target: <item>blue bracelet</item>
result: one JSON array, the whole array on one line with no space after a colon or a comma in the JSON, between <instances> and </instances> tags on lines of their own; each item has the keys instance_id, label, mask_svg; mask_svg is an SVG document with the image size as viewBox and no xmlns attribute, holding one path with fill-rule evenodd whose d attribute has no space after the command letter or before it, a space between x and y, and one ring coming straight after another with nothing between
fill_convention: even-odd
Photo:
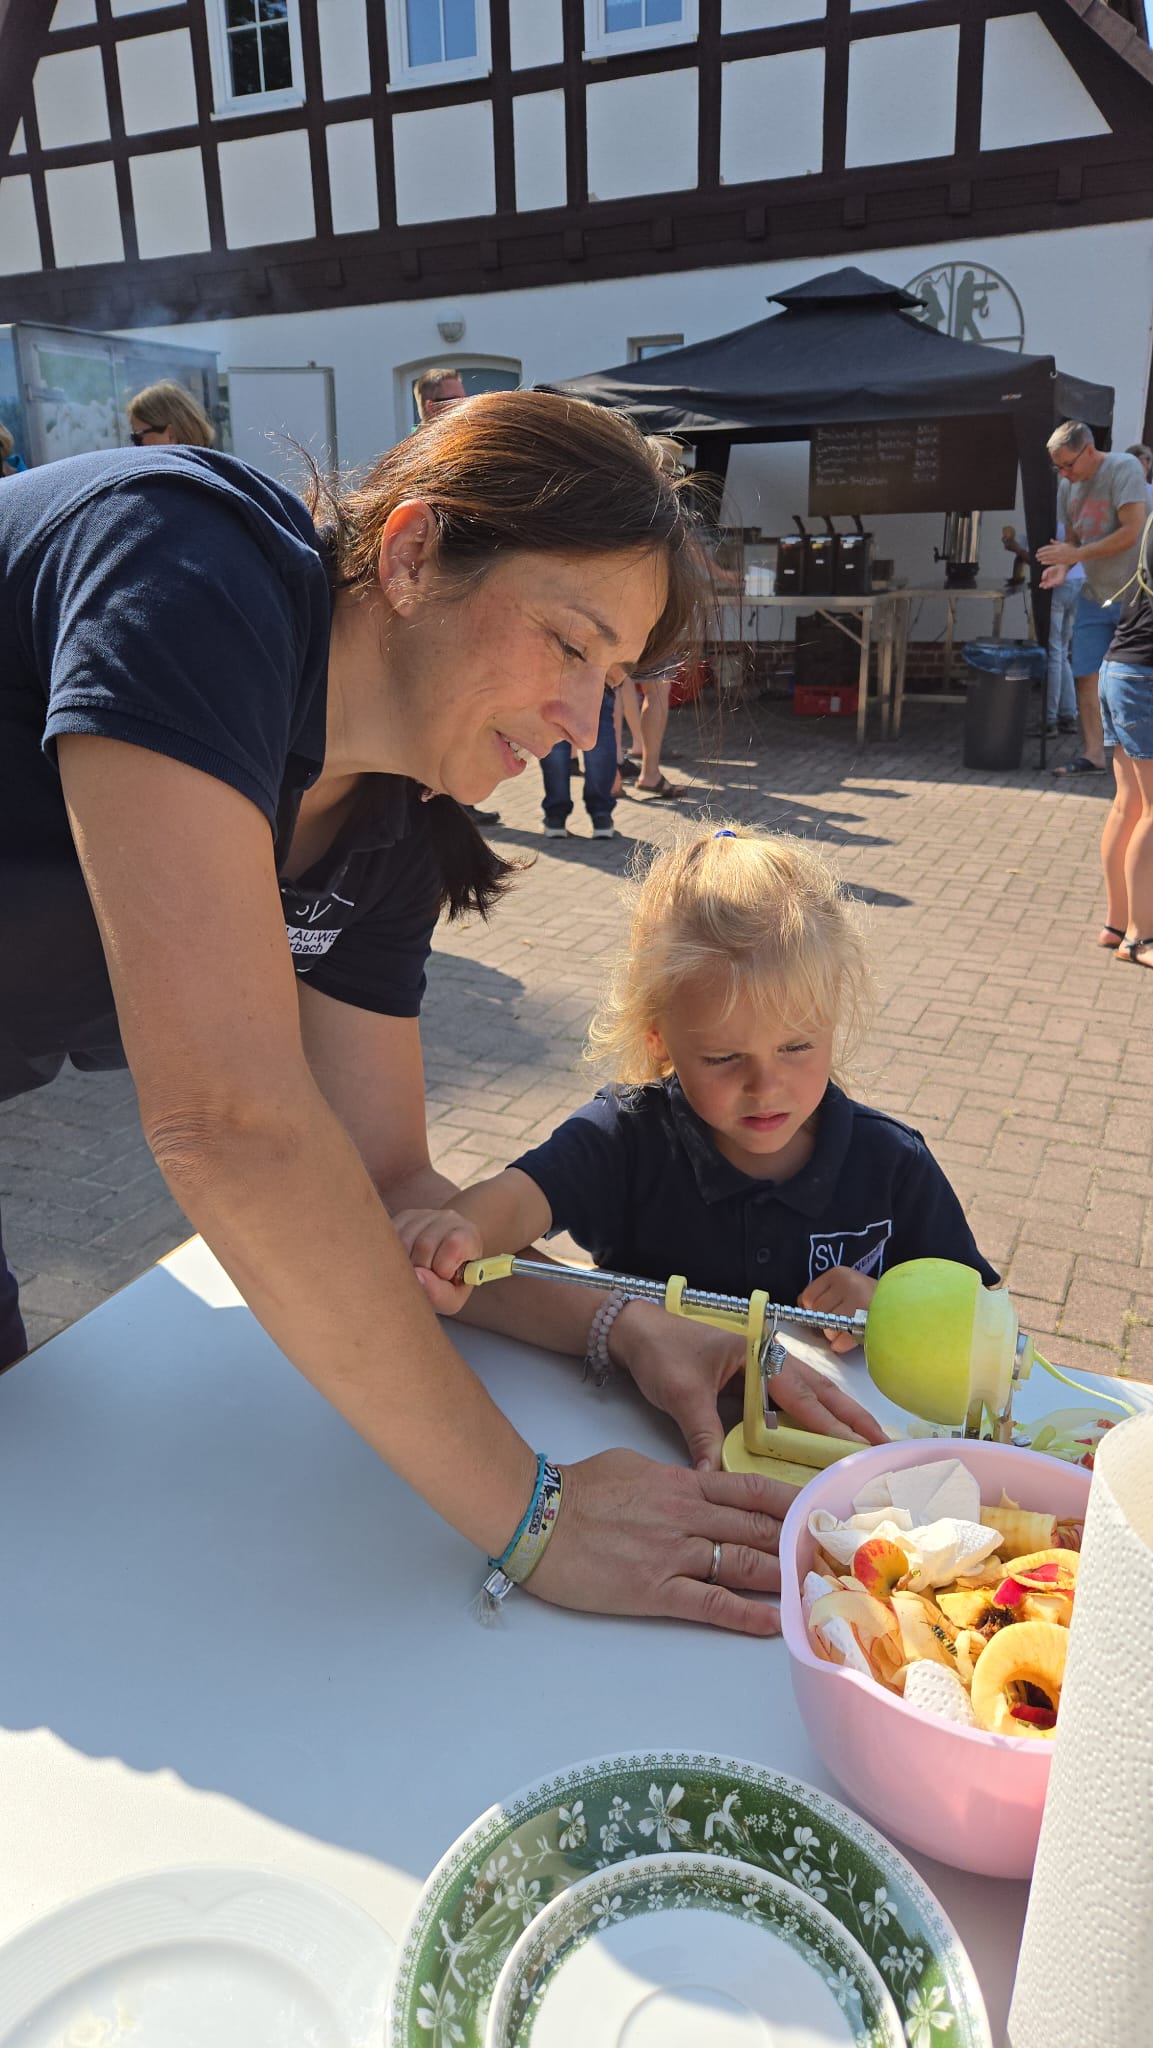
<instances>
[{"instance_id":1,"label":"blue bracelet","mask_svg":"<svg viewBox=\"0 0 1153 2048\"><path fill-rule=\"evenodd\" d=\"M512 1538L499 1558L489 1558L488 1562L494 1571L501 1570L511 1558L532 1520L544 1486L547 1461L546 1454L540 1452L537 1456L537 1467L534 1487L527 1509Z\"/></svg>"}]
</instances>

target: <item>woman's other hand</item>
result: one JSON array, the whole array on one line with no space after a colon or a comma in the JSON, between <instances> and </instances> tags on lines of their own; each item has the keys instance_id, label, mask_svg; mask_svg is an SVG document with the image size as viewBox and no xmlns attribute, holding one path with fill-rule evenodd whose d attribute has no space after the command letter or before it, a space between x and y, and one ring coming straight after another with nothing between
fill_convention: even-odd
<instances>
[{"instance_id":1,"label":"woman's other hand","mask_svg":"<svg viewBox=\"0 0 1153 2048\"><path fill-rule=\"evenodd\" d=\"M610 1357L626 1369L649 1402L670 1416L680 1429L695 1467L701 1471L719 1468L725 1430L718 1411L718 1396L727 1383L745 1373L745 1342L731 1332L669 1315L656 1304L635 1301L620 1313L609 1336ZM790 1355L773 1384L774 1398L800 1426L816 1433L848 1438L857 1435L872 1443L885 1441L884 1433L867 1410L825 1375Z\"/></svg>"},{"instance_id":2,"label":"woman's other hand","mask_svg":"<svg viewBox=\"0 0 1153 2048\"><path fill-rule=\"evenodd\" d=\"M777 1553L781 1523L794 1491L774 1480L751 1475L699 1472L656 1463L628 1450L612 1450L564 1468L564 1501L552 1540L526 1588L552 1604L588 1612L659 1616L697 1621L764 1638L780 1632L777 1606L747 1595L779 1592L780 1570ZM714 1583L709 1583L717 1544L721 1553Z\"/></svg>"},{"instance_id":3,"label":"woman's other hand","mask_svg":"<svg viewBox=\"0 0 1153 2048\"><path fill-rule=\"evenodd\" d=\"M484 1244L478 1227L466 1217L453 1210L412 1209L397 1212L392 1220L401 1243L411 1260L417 1277L437 1314L455 1315L469 1299L473 1288L461 1284L457 1277L465 1263L483 1256Z\"/></svg>"},{"instance_id":4,"label":"woman's other hand","mask_svg":"<svg viewBox=\"0 0 1153 2048\"><path fill-rule=\"evenodd\" d=\"M852 1316L860 1309L869 1307L877 1282L855 1269L837 1266L821 1274L804 1289L798 1299L798 1306L817 1313L822 1311L835 1316ZM861 1339L852 1333L827 1329L824 1333L833 1350L839 1354L853 1349Z\"/></svg>"}]
</instances>

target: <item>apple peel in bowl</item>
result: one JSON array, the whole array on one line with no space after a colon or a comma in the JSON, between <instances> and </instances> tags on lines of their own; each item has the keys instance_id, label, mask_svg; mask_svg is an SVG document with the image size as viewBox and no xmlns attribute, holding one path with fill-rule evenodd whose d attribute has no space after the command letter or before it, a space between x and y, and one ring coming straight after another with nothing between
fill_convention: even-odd
<instances>
[{"instance_id":1,"label":"apple peel in bowl","mask_svg":"<svg viewBox=\"0 0 1153 2048\"><path fill-rule=\"evenodd\" d=\"M1033 1732L1047 1717L1045 1689L1015 1668L1008 1677L1018 1715L1007 1715L1012 1733L994 1733L982 1725L973 1708L970 1686L999 1634L1032 1616L1022 1602L1054 1602L1068 1614L1076 1599L1077 1537L1088 1503L1091 1476L1085 1468L1010 1444L964 1439L917 1439L860 1450L820 1471L789 1508L780 1537L782 1630L800 1717L813 1750L853 1804L889 1836L957 1868L997 1878L1025 1879L1033 1868L1055 1742ZM917 1593L897 1580L883 1604L893 1607L892 1593L909 1596L910 1652L925 1644L913 1608L929 1624L933 1655L908 1655L891 1679L837 1662L807 1628L806 1614L815 1600L838 1589L867 1591L853 1570L857 1553L903 1505L913 1528L939 1519L978 1520L983 1504L1002 1504L1057 1517L1057 1541L1018 1550L1012 1561L994 1551L949 1582ZM833 1560L811 1521L817 1510L847 1532L845 1562ZM1022 1590L1016 1606L994 1604L1011 1577ZM908 1554L908 1528L892 1539Z\"/></svg>"},{"instance_id":2,"label":"apple peel in bowl","mask_svg":"<svg viewBox=\"0 0 1153 2048\"><path fill-rule=\"evenodd\" d=\"M854 1498L854 1512L845 1519L814 1509L807 1522L827 1571L809 1573L804 1586L806 1627L818 1656L846 1666L897 1694L919 1712L1026 1741L1051 1740L1056 1731L1067 1641L1078 1577L1080 1524L1020 1508L1005 1495L997 1506L982 1505L976 1479L958 1462L885 1474ZM960 1511L923 1524L913 1517L944 1502Z\"/></svg>"}]
</instances>

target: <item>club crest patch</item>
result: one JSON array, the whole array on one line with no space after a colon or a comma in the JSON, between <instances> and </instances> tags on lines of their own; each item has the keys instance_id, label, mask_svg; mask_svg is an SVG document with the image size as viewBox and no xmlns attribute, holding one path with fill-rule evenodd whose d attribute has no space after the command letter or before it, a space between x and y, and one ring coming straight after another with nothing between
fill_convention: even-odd
<instances>
[{"instance_id":1,"label":"club crest patch","mask_svg":"<svg viewBox=\"0 0 1153 2048\"><path fill-rule=\"evenodd\" d=\"M883 1269L885 1249L892 1233L892 1219L883 1219L857 1231L827 1231L810 1235L809 1281L836 1267L853 1268L873 1278L879 1277Z\"/></svg>"}]
</instances>

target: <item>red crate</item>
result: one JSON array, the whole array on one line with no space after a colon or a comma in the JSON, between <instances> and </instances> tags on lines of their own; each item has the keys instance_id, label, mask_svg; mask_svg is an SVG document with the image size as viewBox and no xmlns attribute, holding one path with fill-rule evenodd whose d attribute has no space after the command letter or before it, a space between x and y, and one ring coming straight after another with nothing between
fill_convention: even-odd
<instances>
[{"instance_id":1,"label":"red crate","mask_svg":"<svg viewBox=\"0 0 1153 2048\"><path fill-rule=\"evenodd\" d=\"M713 679L711 664L707 661L682 664L672 679L670 691L670 708L678 708L697 699L705 688L711 686Z\"/></svg>"},{"instance_id":2,"label":"red crate","mask_svg":"<svg viewBox=\"0 0 1153 2048\"><path fill-rule=\"evenodd\" d=\"M858 706L858 686L816 685L795 685L792 702L793 714L799 716L828 716L855 717Z\"/></svg>"}]
</instances>

